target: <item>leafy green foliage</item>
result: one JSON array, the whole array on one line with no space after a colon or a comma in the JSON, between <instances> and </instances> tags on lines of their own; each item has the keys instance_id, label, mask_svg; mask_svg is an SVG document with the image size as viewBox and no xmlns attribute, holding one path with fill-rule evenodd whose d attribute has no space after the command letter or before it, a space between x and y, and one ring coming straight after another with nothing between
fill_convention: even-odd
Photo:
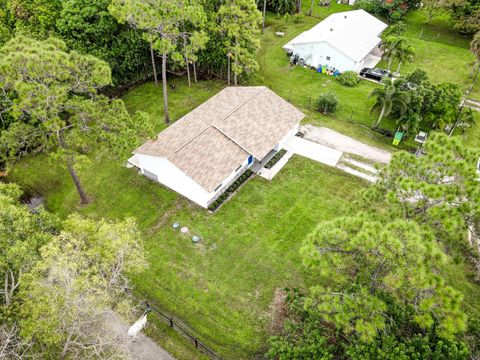
<instances>
[{"instance_id":1,"label":"leafy green foliage","mask_svg":"<svg viewBox=\"0 0 480 360\"><path fill-rule=\"evenodd\" d=\"M10 103L10 112L15 119L1 135L0 142L2 160L11 162L29 153L49 153L55 158L65 162L77 187L82 203L89 202L81 187L74 166L89 159L84 155L93 149L99 153L103 151L114 154L120 154L138 142L137 131L149 131L144 115L138 113L135 119L130 116L121 100L111 100L100 94L98 90L112 83L109 65L91 55L82 55L74 51L68 52L64 42L54 39L39 41L23 37L16 37L10 41L1 49L0 70L0 83L5 92L14 91L16 95Z\"/></svg>"},{"instance_id":2,"label":"leafy green foliage","mask_svg":"<svg viewBox=\"0 0 480 360\"><path fill-rule=\"evenodd\" d=\"M108 11L109 0L90 1L84 0L69 0L64 2L56 23L57 31L69 47L82 53L88 53L108 62L112 70L113 84L118 85L127 84L146 77L150 74L148 65L150 59L148 49L148 43L144 40L139 32L119 24L115 18Z\"/></svg>"},{"instance_id":3,"label":"leafy green foliage","mask_svg":"<svg viewBox=\"0 0 480 360\"><path fill-rule=\"evenodd\" d=\"M68 357L81 358L117 353L117 344L106 329L107 316L113 309L128 316L132 311L131 299L125 292L128 283L125 273L130 272L135 273L144 268L143 249L140 235L132 218L116 223L83 219L76 215L72 215L64 222L62 231L41 249L42 258L34 269L23 277L25 283L21 290L22 305L19 317L21 338L34 341L35 350L56 358Z\"/></svg>"},{"instance_id":4,"label":"leafy green foliage","mask_svg":"<svg viewBox=\"0 0 480 360\"><path fill-rule=\"evenodd\" d=\"M2 281L2 291L0 291L0 319L8 317L9 307L14 305L16 295L20 287L22 275L30 271L40 259L40 248L49 242L56 232L57 220L51 215L41 209L33 213L24 205L20 203L21 191L19 187L14 184L8 184L0 183L0 277Z\"/></svg>"},{"instance_id":5,"label":"leafy green foliage","mask_svg":"<svg viewBox=\"0 0 480 360\"><path fill-rule=\"evenodd\" d=\"M445 285L438 272L443 266L446 260L431 231L421 227L412 221L396 219L392 221L383 218L360 214L353 217L343 217L327 223L321 223L305 242L301 252L308 267L321 275L327 285L312 287L309 300L326 321L333 323L346 334L355 333L362 341L371 342L380 331L385 329L387 320L383 315L387 307L378 294L387 293L401 303L412 307L414 321L422 328L430 328L435 322L437 333L443 337L449 338L465 328L465 318L460 309L462 296L450 287Z\"/></svg>"},{"instance_id":6,"label":"leafy green foliage","mask_svg":"<svg viewBox=\"0 0 480 360\"><path fill-rule=\"evenodd\" d=\"M290 14L294 14L296 10L296 1L294 0L267 0L267 10L281 15Z\"/></svg>"},{"instance_id":7,"label":"leafy green foliage","mask_svg":"<svg viewBox=\"0 0 480 360\"><path fill-rule=\"evenodd\" d=\"M55 24L62 7L62 3L61 0L7 0L7 7L12 15L14 13L15 23L15 27L18 33L32 37L43 38L54 33L55 29Z\"/></svg>"},{"instance_id":8,"label":"leafy green foliage","mask_svg":"<svg viewBox=\"0 0 480 360\"><path fill-rule=\"evenodd\" d=\"M355 71L346 71L338 76L337 79L341 84L345 86L352 87L358 84L360 80L359 76L358 75Z\"/></svg>"},{"instance_id":9,"label":"leafy green foliage","mask_svg":"<svg viewBox=\"0 0 480 360\"><path fill-rule=\"evenodd\" d=\"M480 217L480 185L476 171L476 165L480 155L480 150L463 146L461 138L449 137L441 133L433 133L423 148L424 156L419 157L406 152L399 152L394 154L392 160L380 173L380 180L368 190L364 198L366 208L379 201L401 214L406 218L431 226L443 238L453 238L456 242L465 241L466 228L473 227L473 223Z\"/></svg>"},{"instance_id":10,"label":"leafy green foliage","mask_svg":"<svg viewBox=\"0 0 480 360\"><path fill-rule=\"evenodd\" d=\"M271 359L330 359L334 358L345 359L378 359L393 360L400 359L405 360L409 359L466 360L470 354L465 344L461 341L440 339L430 332L423 332L411 322L411 314L388 297L383 297L386 302L385 314L390 320L386 329L377 335L372 342L364 342L353 336L340 336L334 327L323 321L321 316L316 309L307 306L308 300L305 294L295 289L288 291L286 302L288 310L288 317L285 323L282 336L272 336L269 341L269 349L266 356Z\"/></svg>"},{"instance_id":11,"label":"leafy green foliage","mask_svg":"<svg viewBox=\"0 0 480 360\"><path fill-rule=\"evenodd\" d=\"M325 114L330 113L334 113L336 110L339 102L338 97L335 93L330 91L331 92L326 92L321 94L317 100L316 102L316 106L317 110Z\"/></svg>"},{"instance_id":12,"label":"leafy green foliage","mask_svg":"<svg viewBox=\"0 0 480 360\"><path fill-rule=\"evenodd\" d=\"M385 86L380 88L376 88L371 92L370 97L375 97L376 101L372 107L371 111L373 112L379 110L379 118L372 124L372 128L377 128L383 118L391 113L394 108L401 113L405 111L409 102L409 94L402 89L399 83L387 78L383 81Z\"/></svg>"}]
</instances>

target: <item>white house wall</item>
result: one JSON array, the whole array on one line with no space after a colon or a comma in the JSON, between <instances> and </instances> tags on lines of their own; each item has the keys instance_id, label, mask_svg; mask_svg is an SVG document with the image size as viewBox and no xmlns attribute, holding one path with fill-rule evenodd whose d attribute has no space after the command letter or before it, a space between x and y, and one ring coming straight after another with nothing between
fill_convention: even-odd
<instances>
[{"instance_id":1,"label":"white house wall","mask_svg":"<svg viewBox=\"0 0 480 360\"><path fill-rule=\"evenodd\" d=\"M298 133L299 129L299 122L296 126L291 129L277 145L274 149L274 150L278 150L277 151L283 148L287 140Z\"/></svg>"},{"instance_id":2,"label":"white house wall","mask_svg":"<svg viewBox=\"0 0 480 360\"><path fill-rule=\"evenodd\" d=\"M183 172L166 159L164 158L140 154L135 154L143 174L145 169L157 176L159 182L180 194L188 198L203 207L207 209L211 195L197 183Z\"/></svg>"},{"instance_id":3,"label":"white house wall","mask_svg":"<svg viewBox=\"0 0 480 360\"><path fill-rule=\"evenodd\" d=\"M359 66L355 61L325 42L316 43L294 44L293 47L293 53L299 55L299 58L303 59L307 65L317 67L320 65L328 65L334 67L341 72L349 70L354 70ZM330 60L326 59L330 56Z\"/></svg>"}]
</instances>

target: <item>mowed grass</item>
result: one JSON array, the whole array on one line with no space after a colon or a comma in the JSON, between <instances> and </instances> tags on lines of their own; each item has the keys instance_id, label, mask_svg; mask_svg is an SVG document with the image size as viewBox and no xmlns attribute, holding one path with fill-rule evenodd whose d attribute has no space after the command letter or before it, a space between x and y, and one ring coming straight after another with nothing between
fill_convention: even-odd
<instances>
[{"instance_id":1,"label":"mowed grass","mask_svg":"<svg viewBox=\"0 0 480 360\"><path fill-rule=\"evenodd\" d=\"M91 156L91 162L79 170L80 177L93 202L85 207L78 207L78 196L66 170L42 156L27 159L16 166L7 180L18 182L30 193L38 193L46 198L46 207L63 217L74 211L93 218L121 219L127 217L135 217L144 237L149 265L145 273L132 277L138 296L144 297L181 320L192 332L226 359L243 359L259 357L266 348L272 311L270 307L276 289L288 286L309 286L316 278L302 266L299 251L303 238L320 222L344 214L360 189L366 186L364 182L335 169L295 156L271 183L258 177L252 179L215 214L209 214L173 192L122 166L130 154L125 154L123 159L114 160ZM269 14L269 28L264 35L259 60L261 68L259 76L252 83L267 85L307 113L306 122L327 126L369 143L388 148L390 140L371 131L369 127L375 116L369 113L373 99L368 99L369 92L377 85L364 81L356 88L345 88L329 77L305 69L288 67L288 60L280 47L288 39L318 22L319 18L306 18L304 24L286 24ZM205 81L188 88L184 79L177 79L173 90L169 88L169 106L173 122L226 86L222 81ZM148 112L157 131L164 129L161 88L148 83L130 90L123 98L129 111L141 110ZM193 359L203 357L182 339L158 323L158 329L149 329L151 335L178 359ZM336 117L326 117L304 108L318 93L333 88L339 95L341 103ZM467 309L473 313L479 309L477 300L480 290L467 279L461 266L453 266L448 278L454 286L466 293ZM191 230L188 236L173 230L171 226L176 220ZM478 145L478 127L464 135L469 143ZM330 12L350 8L332 4L331 9L315 8L324 17ZM288 30L286 38L274 38L275 27ZM191 235L201 235L202 241L196 245L191 242ZM383 125L392 129L393 123L386 121Z\"/></svg>"},{"instance_id":2,"label":"mowed grass","mask_svg":"<svg viewBox=\"0 0 480 360\"><path fill-rule=\"evenodd\" d=\"M258 177L251 179L236 195L214 214L208 213L172 191L139 175L135 169L128 169L123 165L129 154L125 154L125 159L115 160L92 156L90 163L79 169L79 175L87 192L92 198L92 203L84 207L78 207L78 196L67 171L59 163L49 162L45 156L33 157L18 163L7 179L19 183L30 194L39 194L46 198L46 208L64 217L74 211L95 219L104 218L115 220L130 217L135 218L143 235L149 267L144 273L131 278L138 295L179 318L191 332L227 359L249 359L261 354L266 348L272 311L270 307L275 290L290 286L308 286L315 274L309 274L303 267L299 253L302 240L320 221L331 219L344 213L358 191L366 186L365 182L337 170L300 157L294 157L271 182ZM222 87L222 83L201 83L188 88L182 80L178 80L175 94L171 91L170 105L173 121L198 105ZM147 83L133 90L124 97L130 111L146 108L158 129L165 127L162 122L161 89ZM179 359L202 358L199 354L179 337L168 333L165 327L157 324L159 330L150 332L166 349ZM173 230L171 226L176 220L191 230L188 236ZM200 235L203 241L196 245L191 242L191 235Z\"/></svg>"},{"instance_id":3,"label":"mowed grass","mask_svg":"<svg viewBox=\"0 0 480 360\"><path fill-rule=\"evenodd\" d=\"M312 70L289 65L289 60L281 46L302 32L309 29L327 16L335 12L352 10L350 6L332 3L330 7L314 6L313 17L305 16L302 22L297 23L272 14L267 14L267 28L262 38L262 46L258 57L261 70L253 83L264 84L305 111L305 107L311 108L320 94L327 91L334 91L339 99L339 107L333 116L325 116L313 111L307 112L306 122L327 126L346 134L355 136L360 140L391 149L391 140L368 129L379 114L370 112L374 101L369 95L374 88L380 85L364 80L354 88L344 87L331 76L319 74ZM417 68L425 69L433 83L450 81L458 84L465 92L472 80L469 76L475 59L469 50L469 39L461 36L452 29L446 14L441 14L433 18L430 24L425 24L425 13L421 10L410 12L405 20L408 29L406 35L414 45L417 55L412 63L402 65L401 73L405 75ZM384 119L380 127L393 131L397 128L394 119ZM480 96L480 81L469 96L474 99ZM310 3L304 2L303 13L308 14ZM277 31L285 32L285 37L274 36ZM410 142L405 145L410 147L414 145ZM379 66L385 66L382 61ZM397 64L393 63L394 70Z\"/></svg>"},{"instance_id":4,"label":"mowed grass","mask_svg":"<svg viewBox=\"0 0 480 360\"><path fill-rule=\"evenodd\" d=\"M150 269L133 280L139 291L189 324L201 338L228 359L242 359L251 358L265 350L272 313L271 306L275 290L287 287L301 287L311 283L309 279L316 274L308 274L303 267L299 251L302 241L314 228L319 221L331 219L342 214L359 189L365 186L363 182L331 168L300 157L294 157L272 182L257 177L248 182L240 191L215 214L197 209L182 199L177 202L179 209L162 217L147 239L147 247ZM171 228L173 221L189 228L190 233L186 236ZM201 244L192 244L191 235L199 235L202 239Z\"/></svg>"}]
</instances>

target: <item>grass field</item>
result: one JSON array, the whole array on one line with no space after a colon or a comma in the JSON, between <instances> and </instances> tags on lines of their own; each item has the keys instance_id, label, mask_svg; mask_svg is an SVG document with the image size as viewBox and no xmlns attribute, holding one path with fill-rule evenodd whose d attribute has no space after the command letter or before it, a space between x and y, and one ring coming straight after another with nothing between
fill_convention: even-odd
<instances>
[{"instance_id":1,"label":"grass field","mask_svg":"<svg viewBox=\"0 0 480 360\"><path fill-rule=\"evenodd\" d=\"M302 267L299 251L302 240L319 221L331 219L343 213L365 183L337 170L300 157L294 157L272 182L253 177L235 196L213 215L164 188L137 174L135 170L123 168L117 162L96 161L79 173L88 192L95 201L85 208L77 208L78 199L67 173L58 167L45 167L42 158L36 157L17 166L10 179L46 196L48 209L63 215L77 211L88 217L115 219L134 216L143 232L150 266L146 272L132 279L139 294L181 319L193 332L227 359L248 359L265 350L270 316L270 307L275 289L287 286L301 286L309 283L309 276ZM166 338L160 338L161 343L178 358L193 359L192 354L184 352L184 344L176 342L165 343ZM202 236L201 244L194 245L189 238L171 229L171 224L176 221L189 228L192 233Z\"/></svg>"},{"instance_id":2,"label":"grass field","mask_svg":"<svg viewBox=\"0 0 480 360\"><path fill-rule=\"evenodd\" d=\"M298 250L303 239L319 221L331 219L344 213L360 189L366 186L364 182L339 171L299 157L294 157L271 182L255 177L214 215L200 209L173 192L122 166L128 154L120 161L93 157L78 173L93 202L85 207L78 207L78 196L66 170L41 156L21 161L7 180L18 182L29 194L38 193L45 197L47 208L63 217L74 211L93 218L121 219L127 217L135 217L143 234L150 266L144 273L131 278L139 294L179 318L201 339L227 359L244 359L258 357L265 350L271 312L270 308L275 290L287 286L305 286L313 282L315 274L308 274L302 266ZM270 14L259 57L261 72L252 83L265 84L306 112L306 122L327 126L369 143L388 148L390 140L370 130L374 115L369 114L372 100L366 97L376 85L365 81L355 88L344 88L331 78L306 69L289 67L287 58L280 47L288 39L318 22L320 18L306 18L302 24L285 24ZM174 121L226 86L222 81L205 81L188 88L184 79L175 80L176 88L168 92L171 116ZM157 131L164 129L161 88L147 83L129 91L123 98L129 111L141 110L149 113ZM157 331L150 329L150 334L178 359L195 359L203 357L184 340L159 322ZM471 313L480 312L480 288L467 279L462 264L452 265L448 281L466 294L466 308ZM305 110L309 97L327 89L333 89L338 93L341 103L336 117L325 117L316 112ZM460 48L465 55L467 42L448 33L439 41L418 40L437 49L453 55ZM192 235L201 235L202 241L195 246L189 238L170 228L176 221L189 228ZM464 134L467 143L479 147L480 125ZM331 9L315 8L315 15L325 17L328 13L350 8L332 4ZM416 34L423 18L414 15L409 20L411 34ZM277 38L272 35L277 29L287 31L287 38ZM428 67L427 50L417 64ZM392 128L393 124L386 122L384 126Z\"/></svg>"},{"instance_id":3,"label":"grass field","mask_svg":"<svg viewBox=\"0 0 480 360\"><path fill-rule=\"evenodd\" d=\"M314 25L332 13L340 11L352 10L350 6L333 3L330 7L314 7L314 17L305 16L304 20L298 24L269 13L267 17L267 29L262 38L262 45L259 55L260 70L255 82L266 85L299 107L309 107L322 92L333 91L339 96L339 107L333 117L327 117L314 112L309 112L306 121L328 126L349 135L353 134L363 141L376 143L388 147L391 140L368 130L377 115L369 112L375 100L368 97L370 93L378 85L364 80L354 88L345 87L335 81L333 77L316 73L312 70L289 65L289 60L281 47L291 39ZM412 63L403 65L401 69L403 75L417 68L424 69L429 75L433 83L450 81L459 84L463 90L467 89L471 81L469 77L474 60L473 56L468 49L469 40L455 33L450 27L447 16L443 14L433 19L429 25L425 24L425 14L421 11L410 12L405 21L408 29L406 36L413 42L416 52L416 57ZM396 126L393 120L385 119L380 127L395 131ZM469 98L480 98L480 81ZM273 34L278 31L285 32L285 37L277 37ZM308 13L309 5L305 1L303 9L304 13ZM397 68L394 62L393 69ZM412 146L411 142L406 146Z\"/></svg>"}]
</instances>

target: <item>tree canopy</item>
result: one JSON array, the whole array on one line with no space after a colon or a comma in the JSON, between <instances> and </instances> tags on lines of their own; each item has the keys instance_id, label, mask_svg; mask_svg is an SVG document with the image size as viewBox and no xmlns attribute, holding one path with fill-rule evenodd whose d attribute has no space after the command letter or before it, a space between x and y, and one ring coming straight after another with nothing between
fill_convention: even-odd
<instances>
[{"instance_id":1,"label":"tree canopy","mask_svg":"<svg viewBox=\"0 0 480 360\"><path fill-rule=\"evenodd\" d=\"M0 139L3 160L10 162L28 153L47 153L66 164L79 193L82 203L88 203L88 198L81 185L75 168L80 162L88 160L85 154L93 150L100 152L119 153L137 143L137 131L144 129L148 131L144 114L137 114L135 119L130 116L121 100L111 100L98 93L100 89L111 84L111 73L108 64L90 55L83 55L74 51L68 51L64 42L56 39L36 40L24 37L16 37L8 42L0 51L0 85L5 95L10 91L16 95L12 98L4 96L3 100L9 103L9 111L15 120L2 132Z\"/></svg>"}]
</instances>

